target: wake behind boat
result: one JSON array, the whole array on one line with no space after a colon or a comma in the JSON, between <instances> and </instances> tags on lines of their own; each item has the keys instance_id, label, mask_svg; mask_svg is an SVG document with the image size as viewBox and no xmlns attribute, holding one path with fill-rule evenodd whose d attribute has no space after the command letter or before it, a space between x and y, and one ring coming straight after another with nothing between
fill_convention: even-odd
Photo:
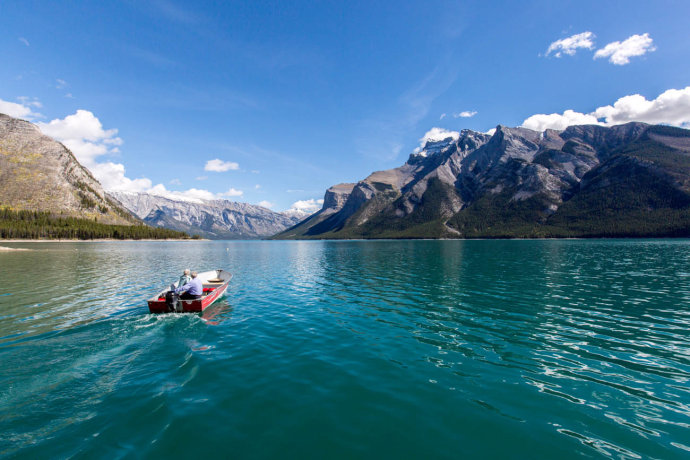
<instances>
[{"instance_id":1,"label":"wake behind boat","mask_svg":"<svg viewBox=\"0 0 690 460\"><path fill-rule=\"evenodd\" d=\"M155 296L147 301L151 313L186 312L201 312L221 297L225 292L233 275L226 271L219 269L200 273L196 276L201 280L203 287L203 291L201 299L192 299L188 300L176 298L166 300L167 289L161 291ZM174 286L177 287L178 282L174 282Z\"/></svg>"}]
</instances>

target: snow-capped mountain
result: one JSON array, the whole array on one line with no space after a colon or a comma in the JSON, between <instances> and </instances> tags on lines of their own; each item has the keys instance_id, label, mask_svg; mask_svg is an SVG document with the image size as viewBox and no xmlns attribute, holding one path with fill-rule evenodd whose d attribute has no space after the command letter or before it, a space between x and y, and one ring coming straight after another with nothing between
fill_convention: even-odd
<instances>
[{"instance_id":1,"label":"snow-capped mountain","mask_svg":"<svg viewBox=\"0 0 690 460\"><path fill-rule=\"evenodd\" d=\"M150 225L184 231L190 234L197 234L208 239L239 239L267 237L282 231L298 223L302 218L278 213L260 206L225 200L177 200L145 193L121 192L108 192L110 196L119 201L124 207Z\"/></svg>"}]
</instances>

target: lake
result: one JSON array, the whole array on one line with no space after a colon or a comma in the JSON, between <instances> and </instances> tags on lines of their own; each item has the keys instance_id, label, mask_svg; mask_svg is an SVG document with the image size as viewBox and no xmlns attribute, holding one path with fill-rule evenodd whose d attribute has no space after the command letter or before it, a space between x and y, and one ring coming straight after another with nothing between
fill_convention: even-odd
<instances>
[{"instance_id":1,"label":"lake","mask_svg":"<svg viewBox=\"0 0 690 460\"><path fill-rule=\"evenodd\" d=\"M319 458L690 458L690 242L686 240L523 240L519 241L214 241L180 242L2 243L34 251L0 252L0 457ZM221 267L235 274L225 297L202 314L149 315L145 300L177 278L185 267L202 271Z\"/></svg>"}]
</instances>

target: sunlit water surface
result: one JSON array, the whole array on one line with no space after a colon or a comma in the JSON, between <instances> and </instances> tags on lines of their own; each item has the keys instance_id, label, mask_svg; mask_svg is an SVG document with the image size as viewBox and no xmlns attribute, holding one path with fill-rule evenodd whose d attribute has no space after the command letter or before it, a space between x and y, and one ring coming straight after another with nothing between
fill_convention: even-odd
<instances>
[{"instance_id":1,"label":"sunlit water surface","mask_svg":"<svg viewBox=\"0 0 690 460\"><path fill-rule=\"evenodd\" d=\"M35 250L0 253L0 457L343 458L690 458L690 242L686 241L599 241L146 242L68 243L3 243ZM226 297L202 314L148 315L145 299L178 277L185 267L202 270L224 268L235 274Z\"/></svg>"}]
</instances>

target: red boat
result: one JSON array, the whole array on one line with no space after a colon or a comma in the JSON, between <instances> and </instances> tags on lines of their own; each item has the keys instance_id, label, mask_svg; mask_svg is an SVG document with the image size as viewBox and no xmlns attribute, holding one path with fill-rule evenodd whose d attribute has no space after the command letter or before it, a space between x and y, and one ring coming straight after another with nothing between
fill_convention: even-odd
<instances>
[{"instance_id":1,"label":"red boat","mask_svg":"<svg viewBox=\"0 0 690 460\"><path fill-rule=\"evenodd\" d=\"M188 312L201 312L221 297L222 297L226 290L232 277L232 274L221 269L199 273L197 277L202 281L203 289L202 299L186 300L180 299L176 297L171 300L166 300L166 295L170 289L163 290L152 298L148 300L149 309L151 313ZM177 281L173 284L177 288Z\"/></svg>"}]
</instances>

